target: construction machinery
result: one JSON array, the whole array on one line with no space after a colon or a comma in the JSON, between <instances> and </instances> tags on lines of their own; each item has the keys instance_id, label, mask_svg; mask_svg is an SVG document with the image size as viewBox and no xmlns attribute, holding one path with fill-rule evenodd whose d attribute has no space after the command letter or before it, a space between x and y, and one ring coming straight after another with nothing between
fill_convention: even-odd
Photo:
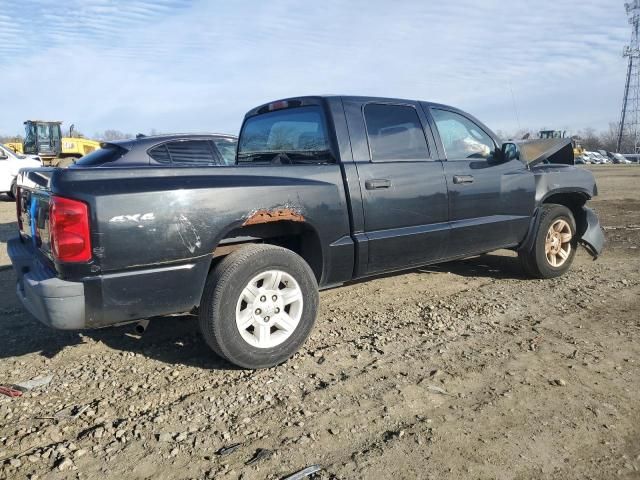
<instances>
[{"instance_id":1,"label":"construction machinery","mask_svg":"<svg viewBox=\"0 0 640 480\"><path fill-rule=\"evenodd\" d=\"M62 137L61 127L62 121L28 120L24 122L25 128L25 137L23 142L10 142L6 144L16 152L33 155L37 155L42 159L43 165L65 167L75 163L75 160L99 148L100 142L73 135L73 124L70 128L69 137Z\"/></svg>"},{"instance_id":2,"label":"construction machinery","mask_svg":"<svg viewBox=\"0 0 640 480\"><path fill-rule=\"evenodd\" d=\"M540 130L537 138L544 139L561 139L566 138L566 131L562 130ZM574 155L574 159L584 154L585 150L579 142L580 138L572 135L571 140Z\"/></svg>"}]
</instances>

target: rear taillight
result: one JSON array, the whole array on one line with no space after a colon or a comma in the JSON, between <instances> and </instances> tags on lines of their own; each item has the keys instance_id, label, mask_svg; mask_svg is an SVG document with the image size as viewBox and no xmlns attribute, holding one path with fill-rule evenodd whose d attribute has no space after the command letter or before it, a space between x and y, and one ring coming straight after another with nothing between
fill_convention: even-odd
<instances>
[{"instance_id":1,"label":"rear taillight","mask_svg":"<svg viewBox=\"0 0 640 480\"><path fill-rule=\"evenodd\" d=\"M91 258L91 244L90 240L88 207L84 202L56 196L52 196L50 202L49 221L51 250L55 259L62 262L88 262Z\"/></svg>"},{"instance_id":2,"label":"rear taillight","mask_svg":"<svg viewBox=\"0 0 640 480\"><path fill-rule=\"evenodd\" d=\"M21 191L20 187L17 187L16 190L15 200L16 206L16 213L17 217L18 229L21 232L23 228L22 214L22 210Z\"/></svg>"}]
</instances>

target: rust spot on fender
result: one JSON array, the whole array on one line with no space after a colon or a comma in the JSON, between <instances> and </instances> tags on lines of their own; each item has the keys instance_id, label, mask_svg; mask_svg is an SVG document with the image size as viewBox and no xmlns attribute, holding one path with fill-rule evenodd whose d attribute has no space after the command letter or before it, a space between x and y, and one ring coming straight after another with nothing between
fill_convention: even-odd
<instances>
[{"instance_id":1,"label":"rust spot on fender","mask_svg":"<svg viewBox=\"0 0 640 480\"><path fill-rule=\"evenodd\" d=\"M273 222L282 221L305 222L305 217L296 211L290 208L277 208L268 210L265 209L259 210L253 213L247 218L243 224L243 226L253 225Z\"/></svg>"}]
</instances>

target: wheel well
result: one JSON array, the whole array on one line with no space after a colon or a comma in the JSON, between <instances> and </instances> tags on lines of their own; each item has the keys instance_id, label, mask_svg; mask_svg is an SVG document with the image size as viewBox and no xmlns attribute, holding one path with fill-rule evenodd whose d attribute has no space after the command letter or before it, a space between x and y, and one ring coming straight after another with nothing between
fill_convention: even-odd
<instances>
[{"instance_id":1,"label":"wheel well","mask_svg":"<svg viewBox=\"0 0 640 480\"><path fill-rule=\"evenodd\" d=\"M576 222L577 232L580 238L586 229L586 217L583 208L588 199L588 198L585 194L577 192L565 192L563 193L558 193L550 195L543 200L543 204L558 204L567 207L572 213Z\"/></svg>"},{"instance_id":2,"label":"wheel well","mask_svg":"<svg viewBox=\"0 0 640 480\"><path fill-rule=\"evenodd\" d=\"M262 224L246 225L231 231L223 238L214 252L212 267L223 257L247 244L254 243L263 243L275 245L292 250L303 258L311 268L318 282L321 280L323 269L323 254L320 239L315 229L305 222L289 221L284 221L271 222Z\"/></svg>"}]
</instances>

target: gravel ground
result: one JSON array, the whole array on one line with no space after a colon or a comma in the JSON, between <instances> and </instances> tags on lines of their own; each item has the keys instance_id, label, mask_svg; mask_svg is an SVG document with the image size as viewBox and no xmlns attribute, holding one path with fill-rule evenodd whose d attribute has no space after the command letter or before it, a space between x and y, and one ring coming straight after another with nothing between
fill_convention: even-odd
<instances>
[{"instance_id":1,"label":"gravel ground","mask_svg":"<svg viewBox=\"0 0 640 480\"><path fill-rule=\"evenodd\" d=\"M640 167L594 167L601 195L592 203L606 228L607 252L595 263L581 250L569 275L545 282L523 278L513 253L504 251L321 292L321 312L314 332L302 351L281 367L255 372L238 370L210 353L199 335L194 317L186 315L154 320L142 338L129 326L82 333L51 331L23 313L14 295L14 273L7 269L6 241L15 229L13 202L0 201L0 384L11 384L50 374L52 383L17 398L0 397L0 478L119 478L206 478L279 479L315 463L324 468L315 478L477 479L587 479L640 478L640 192ZM237 448L221 454L219 449L237 444Z\"/></svg>"}]
</instances>

